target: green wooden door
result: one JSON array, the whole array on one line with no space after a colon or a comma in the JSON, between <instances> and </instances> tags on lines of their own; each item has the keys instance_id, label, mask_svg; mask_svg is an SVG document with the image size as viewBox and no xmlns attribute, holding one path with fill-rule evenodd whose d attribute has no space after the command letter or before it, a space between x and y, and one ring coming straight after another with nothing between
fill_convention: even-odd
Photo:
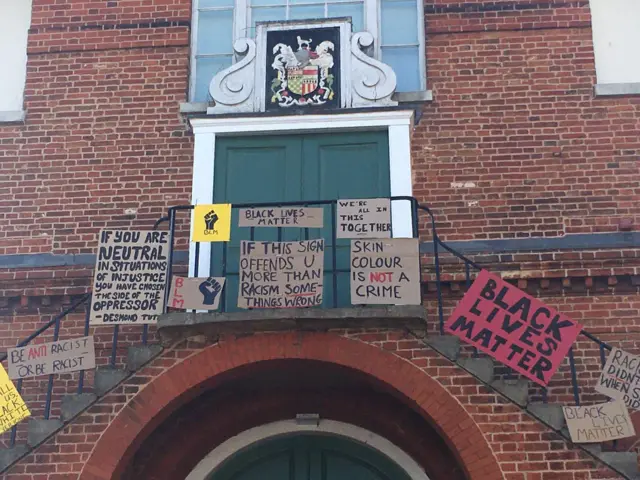
<instances>
[{"instance_id":1,"label":"green wooden door","mask_svg":"<svg viewBox=\"0 0 640 480\"><path fill-rule=\"evenodd\" d=\"M382 454L364 445L342 437L314 435L298 435L290 437L280 438L262 442L235 456L225 462L209 476L209 480L409 480L408 475L396 464Z\"/></svg>"},{"instance_id":2,"label":"green wooden door","mask_svg":"<svg viewBox=\"0 0 640 480\"><path fill-rule=\"evenodd\" d=\"M345 198L363 198L390 195L389 176L388 141L386 131L336 134L316 134L261 137L221 138L217 140L214 176L214 203L240 203L307 202ZM323 237L326 243L325 258L324 307L349 305L349 280L348 276L349 240L337 240L335 252L336 275L334 280L334 264L332 244L332 208L325 206L324 229L254 228L254 240L271 241L288 241ZM225 290L225 311L236 310L238 285L239 241L250 239L251 229L237 227L238 213L234 208L232 219L232 240L226 245L218 243L212 244L212 271L214 275L225 275L227 279Z\"/></svg>"}]
</instances>

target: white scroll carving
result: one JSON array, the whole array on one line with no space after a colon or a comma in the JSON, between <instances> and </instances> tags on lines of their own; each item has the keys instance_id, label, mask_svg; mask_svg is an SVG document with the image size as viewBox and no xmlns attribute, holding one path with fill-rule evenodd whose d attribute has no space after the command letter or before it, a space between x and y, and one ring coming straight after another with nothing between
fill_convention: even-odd
<instances>
[{"instance_id":1,"label":"white scroll carving","mask_svg":"<svg viewBox=\"0 0 640 480\"><path fill-rule=\"evenodd\" d=\"M352 36L351 43L352 62L351 66L352 98L352 107L393 106L397 105L396 101L391 100L391 96L395 92L397 81L395 73L391 67L365 54L362 50L373 45L374 39L372 34L366 31L356 33Z\"/></svg>"},{"instance_id":2,"label":"white scroll carving","mask_svg":"<svg viewBox=\"0 0 640 480\"><path fill-rule=\"evenodd\" d=\"M239 112L252 112L256 110L254 87L256 63L256 44L251 38L242 38L235 41L233 47L236 54L243 57L240 61L215 75L210 83L209 92L214 101L215 105L207 109L208 114Z\"/></svg>"}]
</instances>

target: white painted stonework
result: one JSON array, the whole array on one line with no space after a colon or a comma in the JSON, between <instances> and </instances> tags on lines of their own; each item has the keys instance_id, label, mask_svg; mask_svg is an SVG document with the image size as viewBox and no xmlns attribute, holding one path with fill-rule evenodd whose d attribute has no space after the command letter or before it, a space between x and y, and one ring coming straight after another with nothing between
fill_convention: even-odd
<instances>
[{"instance_id":1,"label":"white painted stonework","mask_svg":"<svg viewBox=\"0 0 640 480\"><path fill-rule=\"evenodd\" d=\"M390 441L366 429L347 423L330 420L321 420L318 425L299 425L293 420L285 420L267 424L247 430L229 439L210 452L190 473L185 480L206 480L222 463L236 454L261 441L301 433L314 433L318 434L340 436L368 446L387 457L405 471L410 480L430 480L422 467L406 453Z\"/></svg>"},{"instance_id":2,"label":"white painted stonework","mask_svg":"<svg viewBox=\"0 0 640 480\"><path fill-rule=\"evenodd\" d=\"M590 0L595 59L598 84L627 84L640 83L640 0Z\"/></svg>"},{"instance_id":3,"label":"white painted stonework","mask_svg":"<svg viewBox=\"0 0 640 480\"><path fill-rule=\"evenodd\" d=\"M2 73L0 77L0 121L17 121L23 119L23 99L26 76L27 52L27 40L31 17L31 0L0 0L0 69Z\"/></svg>"},{"instance_id":4,"label":"white painted stonework","mask_svg":"<svg viewBox=\"0 0 640 480\"><path fill-rule=\"evenodd\" d=\"M264 112L266 108L266 85L265 81L268 53L266 49L267 31L301 28L340 27L340 59L341 108L394 106L398 103L391 99L397 84L396 75L392 68L366 53L374 50L374 36L368 32L351 33L351 23L346 20L323 20L312 23L308 21L298 22L271 22L258 25L255 43L251 38L238 39L234 44L234 49L238 62L214 76L210 84L209 92L216 105L207 109L207 114Z\"/></svg>"}]
</instances>

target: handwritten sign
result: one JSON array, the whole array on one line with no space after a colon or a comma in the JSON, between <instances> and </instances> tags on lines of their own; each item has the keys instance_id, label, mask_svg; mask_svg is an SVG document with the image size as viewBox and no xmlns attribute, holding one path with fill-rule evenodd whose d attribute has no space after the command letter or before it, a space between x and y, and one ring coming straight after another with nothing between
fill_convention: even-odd
<instances>
[{"instance_id":1,"label":"handwritten sign","mask_svg":"<svg viewBox=\"0 0 640 480\"><path fill-rule=\"evenodd\" d=\"M463 298L445 324L446 331L453 334L527 377L540 385L547 384L565 357L582 328L579 324L498 277L483 270Z\"/></svg>"},{"instance_id":2,"label":"handwritten sign","mask_svg":"<svg viewBox=\"0 0 640 480\"><path fill-rule=\"evenodd\" d=\"M374 304L417 305L421 304L419 257L419 244L417 239L398 238L382 240L351 240L351 304Z\"/></svg>"},{"instance_id":3,"label":"handwritten sign","mask_svg":"<svg viewBox=\"0 0 640 480\"><path fill-rule=\"evenodd\" d=\"M337 230L336 234L337 238L390 238L391 234L391 215L390 199L352 199L338 200L337 204L336 217Z\"/></svg>"},{"instance_id":4,"label":"handwritten sign","mask_svg":"<svg viewBox=\"0 0 640 480\"><path fill-rule=\"evenodd\" d=\"M625 404L620 400L607 403L588 406L564 406L563 411L572 441L576 443L596 443L635 436L635 431Z\"/></svg>"},{"instance_id":5,"label":"handwritten sign","mask_svg":"<svg viewBox=\"0 0 640 480\"><path fill-rule=\"evenodd\" d=\"M157 322L157 315L163 312L166 284L167 258L169 247L169 232L145 231L102 230L100 237L94 277L90 324L151 324Z\"/></svg>"},{"instance_id":6,"label":"handwritten sign","mask_svg":"<svg viewBox=\"0 0 640 480\"><path fill-rule=\"evenodd\" d=\"M183 309L208 310L214 310L218 309L223 288L225 282L225 278L208 277L194 278L186 278L173 275L171 288L168 301L168 306L172 308Z\"/></svg>"},{"instance_id":7,"label":"handwritten sign","mask_svg":"<svg viewBox=\"0 0 640 480\"><path fill-rule=\"evenodd\" d=\"M595 390L614 399L623 400L627 407L638 410L640 407L640 356L633 355L622 350L614 347L608 357L605 365L598 380Z\"/></svg>"},{"instance_id":8,"label":"handwritten sign","mask_svg":"<svg viewBox=\"0 0 640 480\"><path fill-rule=\"evenodd\" d=\"M95 368L95 351L93 337L89 336L53 342L32 345L8 350L8 362L9 378L16 379L44 375L55 374Z\"/></svg>"},{"instance_id":9,"label":"handwritten sign","mask_svg":"<svg viewBox=\"0 0 640 480\"><path fill-rule=\"evenodd\" d=\"M254 308L296 308L322 305L323 299L324 239L292 242L267 242L241 241L238 306L243 309Z\"/></svg>"},{"instance_id":10,"label":"handwritten sign","mask_svg":"<svg viewBox=\"0 0 640 480\"><path fill-rule=\"evenodd\" d=\"M194 242L226 242L230 240L231 220L231 204L203 204L194 206L193 223L193 227L191 239Z\"/></svg>"},{"instance_id":11,"label":"handwritten sign","mask_svg":"<svg viewBox=\"0 0 640 480\"><path fill-rule=\"evenodd\" d=\"M250 208L240 209L239 214L239 227L285 227L308 228L323 228L323 208L293 207L295 208Z\"/></svg>"},{"instance_id":12,"label":"handwritten sign","mask_svg":"<svg viewBox=\"0 0 640 480\"><path fill-rule=\"evenodd\" d=\"M13 384L9 378L7 373L2 365L0 365L0 433L7 431L22 420L30 415L28 408Z\"/></svg>"}]
</instances>

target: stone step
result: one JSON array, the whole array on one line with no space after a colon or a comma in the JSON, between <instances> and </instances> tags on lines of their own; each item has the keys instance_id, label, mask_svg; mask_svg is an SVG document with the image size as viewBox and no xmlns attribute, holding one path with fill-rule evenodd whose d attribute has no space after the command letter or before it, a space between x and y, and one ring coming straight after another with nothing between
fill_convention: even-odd
<instances>
[{"instance_id":1,"label":"stone step","mask_svg":"<svg viewBox=\"0 0 640 480\"><path fill-rule=\"evenodd\" d=\"M640 472L638 468L638 454L634 452L598 452L596 456L622 473L629 479L637 480L640 479Z\"/></svg>"},{"instance_id":2,"label":"stone step","mask_svg":"<svg viewBox=\"0 0 640 480\"><path fill-rule=\"evenodd\" d=\"M20 444L13 447L5 448L0 448L0 471L2 471L8 467L28 452L31 450L26 444Z\"/></svg>"},{"instance_id":3,"label":"stone step","mask_svg":"<svg viewBox=\"0 0 640 480\"><path fill-rule=\"evenodd\" d=\"M454 336L446 335L436 335L438 336L428 337L423 341L435 350L443 355L450 360L455 361L457 360L460 350L460 339Z\"/></svg>"},{"instance_id":4,"label":"stone step","mask_svg":"<svg viewBox=\"0 0 640 480\"><path fill-rule=\"evenodd\" d=\"M120 369L109 366L101 366L96 368L94 382L94 393L98 396L102 396L117 385L129 375L129 370Z\"/></svg>"},{"instance_id":5,"label":"stone step","mask_svg":"<svg viewBox=\"0 0 640 480\"><path fill-rule=\"evenodd\" d=\"M456 363L486 384L491 384L494 379L494 361L488 357L468 357L458 359Z\"/></svg>"},{"instance_id":6,"label":"stone step","mask_svg":"<svg viewBox=\"0 0 640 480\"><path fill-rule=\"evenodd\" d=\"M63 426L63 421L56 419L40 419L30 418L27 429L27 443L31 448L37 445Z\"/></svg>"},{"instance_id":7,"label":"stone step","mask_svg":"<svg viewBox=\"0 0 640 480\"><path fill-rule=\"evenodd\" d=\"M70 420L97 400L97 395L93 393L83 393L79 394L75 394L64 396L61 402L61 419L65 422Z\"/></svg>"},{"instance_id":8,"label":"stone step","mask_svg":"<svg viewBox=\"0 0 640 480\"><path fill-rule=\"evenodd\" d=\"M537 419L555 430L560 431L565 425L565 421L562 409L562 405L549 403L539 403L531 403L526 406L527 411Z\"/></svg>"},{"instance_id":9,"label":"stone step","mask_svg":"<svg viewBox=\"0 0 640 480\"><path fill-rule=\"evenodd\" d=\"M163 347L158 344L134 346L128 348L127 357L127 369L131 372L138 370L158 355L163 351Z\"/></svg>"},{"instance_id":10,"label":"stone step","mask_svg":"<svg viewBox=\"0 0 640 480\"><path fill-rule=\"evenodd\" d=\"M522 407L526 406L528 402L529 381L521 378L515 379L498 379L491 382L491 386L518 405Z\"/></svg>"}]
</instances>

